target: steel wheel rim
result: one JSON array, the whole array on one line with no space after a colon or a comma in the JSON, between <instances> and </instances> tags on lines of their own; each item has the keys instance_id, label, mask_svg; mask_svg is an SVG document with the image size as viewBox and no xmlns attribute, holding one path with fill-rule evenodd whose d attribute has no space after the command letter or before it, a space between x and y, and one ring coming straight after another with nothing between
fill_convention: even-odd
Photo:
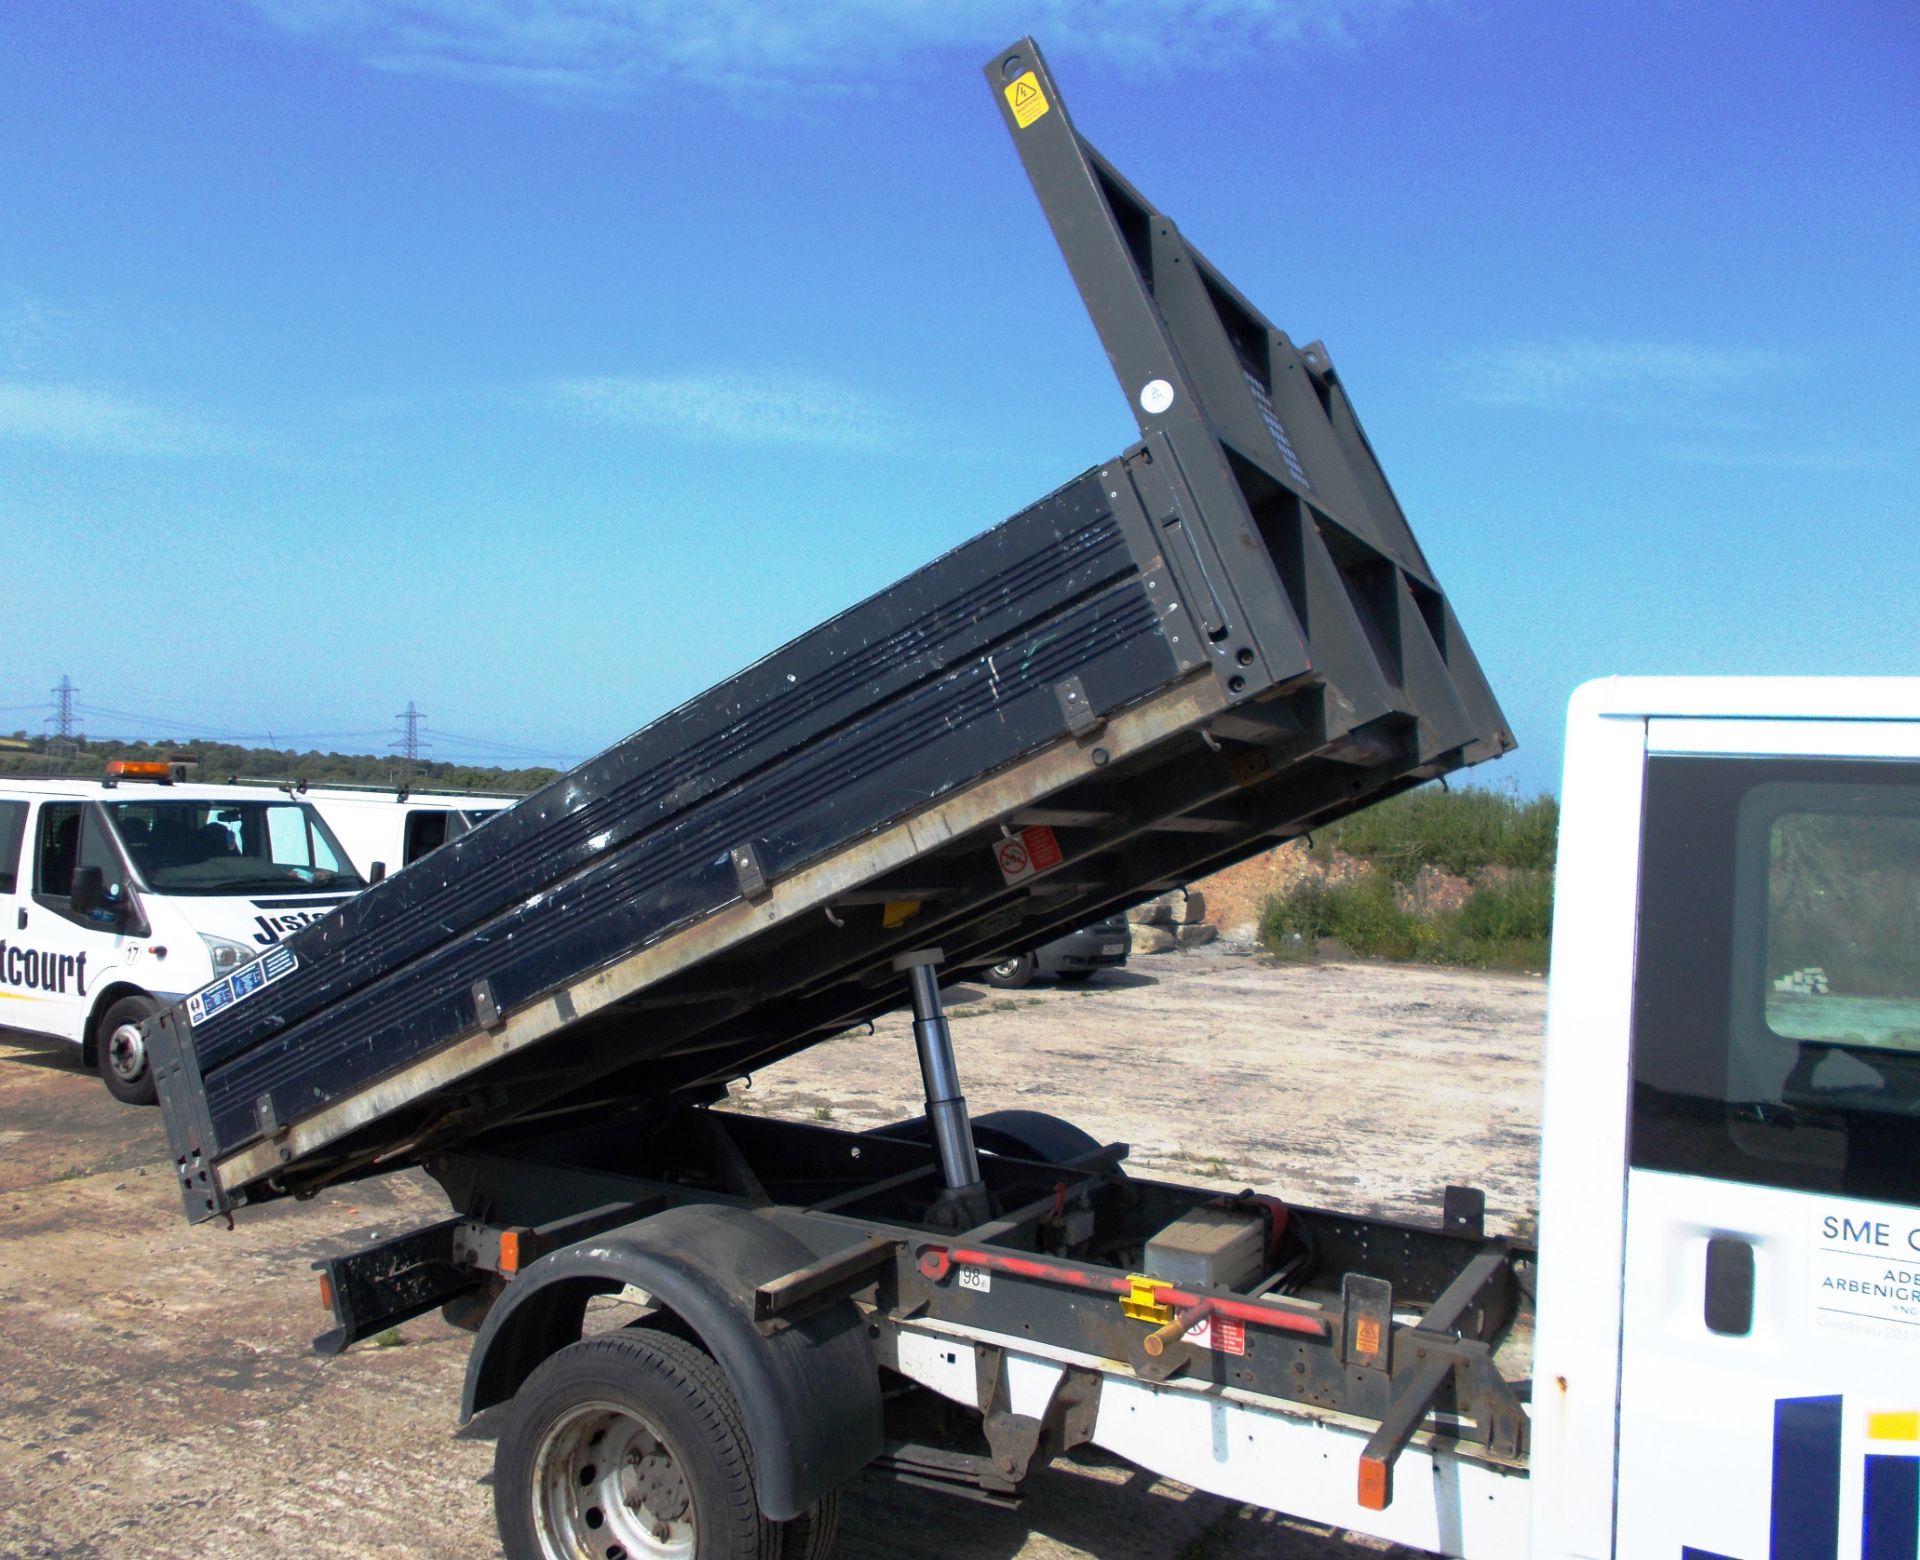
<instances>
[{"instance_id":1,"label":"steel wheel rim","mask_svg":"<svg viewBox=\"0 0 1920 1560\"><path fill-rule=\"evenodd\" d=\"M593 1401L570 1408L546 1430L536 1453L533 1473L536 1527L544 1556L555 1560L694 1560L695 1530L690 1494L672 1449L632 1409L607 1401Z\"/></svg>"},{"instance_id":2,"label":"steel wheel rim","mask_svg":"<svg viewBox=\"0 0 1920 1560\"><path fill-rule=\"evenodd\" d=\"M147 1070L144 1044L138 1024L119 1025L109 1036L106 1047L109 1066L117 1078L128 1084L138 1082Z\"/></svg>"},{"instance_id":3,"label":"steel wheel rim","mask_svg":"<svg viewBox=\"0 0 1920 1560\"><path fill-rule=\"evenodd\" d=\"M989 967L989 973L999 978L1010 978L1019 971L1021 961L1018 957L998 963Z\"/></svg>"}]
</instances>

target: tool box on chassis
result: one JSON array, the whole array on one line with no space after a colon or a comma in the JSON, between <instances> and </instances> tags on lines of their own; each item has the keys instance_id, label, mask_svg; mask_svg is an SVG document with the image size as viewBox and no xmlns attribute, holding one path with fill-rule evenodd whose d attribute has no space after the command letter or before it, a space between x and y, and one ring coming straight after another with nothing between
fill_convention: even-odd
<instances>
[{"instance_id":1,"label":"tool box on chassis","mask_svg":"<svg viewBox=\"0 0 1920 1560\"><path fill-rule=\"evenodd\" d=\"M1377 1532L1435 1546L1520 1463L1526 1418L1489 1354L1514 1312L1525 1254L1484 1239L1468 1192L1431 1229L1216 1196L1127 1178L1124 1151L1036 1115L967 1118L934 974L1039 942L1513 745L1502 716L1319 345L1296 348L1077 134L1030 40L988 65L994 95L1140 426L1140 442L870 600L813 630L292 937L274 966L253 965L156 1017L149 1042L190 1219L417 1163L447 1187L451 1220L327 1266L337 1348L437 1305L478 1327L465 1411L520 1395L525 1426L576 1355L723 1398L751 1466L759 1522L785 1522L791 1545L824 1544L823 1502L860 1468L1003 1496L1050 1452L1093 1440L1160 1466L1169 1446L1193 1448L1193 1482L1301 1512L1373 1510ZM500 1507L509 1551L633 1555L700 1514L699 1555L731 1554L691 1461L640 1437L616 1489L600 1427L503 1437L503 1490L530 1484L524 1511ZM713 1112L731 1081L910 1001L929 1108L923 1120L870 1136ZM978 1447L933 1444L883 1414L883 1384L906 1382L980 1410ZM626 1293L652 1324L577 1343L591 1297ZM1436 1498L1392 1502L1389 1470L1404 1449ZM1331 1497L1322 1462L1335 1445L1366 1455ZM578 1485L541 1473L573 1446ZM643 1528L600 1531L618 1507Z\"/></svg>"}]
</instances>

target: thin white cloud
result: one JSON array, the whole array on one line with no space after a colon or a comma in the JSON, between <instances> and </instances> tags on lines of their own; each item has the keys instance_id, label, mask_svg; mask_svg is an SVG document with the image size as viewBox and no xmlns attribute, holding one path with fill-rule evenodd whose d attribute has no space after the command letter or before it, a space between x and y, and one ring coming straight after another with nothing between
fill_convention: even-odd
<instances>
[{"instance_id":1,"label":"thin white cloud","mask_svg":"<svg viewBox=\"0 0 1920 1560\"><path fill-rule=\"evenodd\" d=\"M1456 358L1451 366L1465 397L1486 404L1586 408L1600 404L1620 404L1625 410L1649 396L1666 404L1678 396L1697 401L1759 382L1791 366L1792 360L1770 349L1624 339L1562 338L1503 342Z\"/></svg>"},{"instance_id":2,"label":"thin white cloud","mask_svg":"<svg viewBox=\"0 0 1920 1560\"><path fill-rule=\"evenodd\" d=\"M833 382L767 374L709 373L664 377L606 376L560 379L543 386L541 398L550 411L589 426L644 432L697 442L763 446L873 448L899 440L902 422L889 407L867 394Z\"/></svg>"},{"instance_id":3,"label":"thin white cloud","mask_svg":"<svg viewBox=\"0 0 1920 1560\"><path fill-rule=\"evenodd\" d=\"M226 427L200 415L116 392L67 384L0 380L0 437L48 443L64 449L145 456L218 454L238 449L240 442Z\"/></svg>"},{"instance_id":4,"label":"thin white cloud","mask_svg":"<svg viewBox=\"0 0 1920 1560\"><path fill-rule=\"evenodd\" d=\"M976 0L964 6L920 0L429 0L249 0L267 22L351 55L376 70L478 81L552 98L617 101L677 88L713 89L742 106L767 107L767 97L846 95L901 80L935 50L960 49L972 57L1029 32L1053 50L1093 55L1130 70L1206 69L1309 43L1351 44L1360 28L1417 0Z\"/></svg>"},{"instance_id":5,"label":"thin white cloud","mask_svg":"<svg viewBox=\"0 0 1920 1560\"><path fill-rule=\"evenodd\" d=\"M1887 470L1903 463L1902 457L1889 449L1843 446L1803 448L1757 443L1746 448L1705 445L1674 446L1662 452L1665 458L1677 464L1729 470L1771 470L1820 473L1851 473Z\"/></svg>"},{"instance_id":6,"label":"thin white cloud","mask_svg":"<svg viewBox=\"0 0 1920 1560\"><path fill-rule=\"evenodd\" d=\"M28 373L35 364L48 356L52 348L72 333L74 316L70 311L14 286L0 286L0 367L16 374Z\"/></svg>"}]
</instances>

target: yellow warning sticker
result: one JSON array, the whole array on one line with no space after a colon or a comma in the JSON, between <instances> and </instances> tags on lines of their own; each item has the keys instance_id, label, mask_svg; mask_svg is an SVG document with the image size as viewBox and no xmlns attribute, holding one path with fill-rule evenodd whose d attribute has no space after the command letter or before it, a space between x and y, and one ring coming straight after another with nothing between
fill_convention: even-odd
<instances>
[{"instance_id":1,"label":"yellow warning sticker","mask_svg":"<svg viewBox=\"0 0 1920 1560\"><path fill-rule=\"evenodd\" d=\"M1363 1316L1356 1320L1354 1347L1356 1355L1374 1355L1379 1353L1381 1340L1381 1326L1377 1319Z\"/></svg>"},{"instance_id":2,"label":"yellow warning sticker","mask_svg":"<svg viewBox=\"0 0 1920 1560\"><path fill-rule=\"evenodd\" d=\"M1049 104L1034 72L1027 71L1004 89L1017 126L1024 129L1049 111Z\"/></svg>"}]
</instances>

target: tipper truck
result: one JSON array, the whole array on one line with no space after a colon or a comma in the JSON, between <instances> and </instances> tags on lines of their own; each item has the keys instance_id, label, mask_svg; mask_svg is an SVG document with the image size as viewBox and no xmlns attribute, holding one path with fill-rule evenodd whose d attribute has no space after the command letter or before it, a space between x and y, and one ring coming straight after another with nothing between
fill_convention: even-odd
<instances>
[{"instance_id":1,"label":"tipper truck","mask_svg":"<svg viewBox=\"0 0 1920 1560\"><path fill-rule=\"evenodd\" d=\"M1736 1145L1686 1146L1732 1111L1758 1135L1832 1117L1889 1138L1871 1081L1899 1070L1823 1029L1783 1065L1748 1070L1779 1097L1706 1093L1726 1039L1688 1029L1700 1056L1636 1074L1631 1099L1667 1129L1640 1179L1690 1181L1704 1152L1728 1178L1724 1204L1671 1198L1658 1235L1623 1221L1631 995L1662 953L1720 957L1759 980L1787 952L1724 947L1726 891L1766 907L1768 830L1827 807L1822 759L1766 792L1768 767L1713 760L1766 797L1734 824L1655 812L1668 754L1773 752L1767 714L1806 714L1820 695L1756 695L1715 735L1711 684L1653 712L1636 684L1591 698L1571 751L1600 755L1568 797L1594 829L1566 863L1609 920L1554 1001L1576 1038L1550 1065L1550 1104L1581 1122L1548 1157L1563 1332L1544 1306L1531 1376L1520 1318L1542 1269L1524 1241L1487 1232L1477 1191L1447 1187L1432 1221L1398 1221L1132 1177L1125 1149L1040 1112L969 1113L939 971L986 964L1513 746L1505 720L1372 452L1326 351L1281 333L1079 134L1030 39L992 58L986 78L1139 424L1140 440L992 529L684 705L153 1019L147 1037L187 1217L197 1221L415 1165L446 1189L449 1218L320 1265L333 1352L434 1309L475 1333L460 1414L494 1413L499 1534L510 1557L822 1557L833 1542L838 1491L856 1475L1004 1502L1055 1455L1093 1445L1207 1490L1455 1555L1680 1553L1614 1541L1691 1512L1690 1553L1812 1555L1714 1510L1700 1467L1727 1482L1768 1426L1817 1513L1894 1512L1915 1460L1882 1475L1837 1393L1874 1392L1872 1431L1893 1441L1920 1401L1912 1368L1840 1378L1818 1359L1709 1442L1670 1423L1728 1400L1737 1344L1794 1354L1774 1297L1782 1258L1753 1213ZM925 1113L868 1133L714 1109L738 1079L903 1005L911 1008ZM1910 826L1915 694L1856 689L1838 785L1880 830ZM1790 1172L1848 1240L1907 1232L1885 1186L1805 1128ZM1622 1261L1657 1273L1635 1291L1650 1359L1683 1359L1692 1396L1665 1407L1660 1364L1622 1386ZM1692 855L1648 870L1678 897L1657 950L1635 948L1639 839L1657 827ZM1811 900L1780 998L1834 1023L1812 991L1828 926ZM1663 1020L1704 999L1670 968L1648 1011ZM1637 1515L1611 1495L1637 1451L1651 1491ZM1877 1297L1859 1325L1908 1339ZM1873 746L1897 727L1905 765ZM1897 1049L1897 1003L1875 1019Z\"/></svg>"}]
</instances>

